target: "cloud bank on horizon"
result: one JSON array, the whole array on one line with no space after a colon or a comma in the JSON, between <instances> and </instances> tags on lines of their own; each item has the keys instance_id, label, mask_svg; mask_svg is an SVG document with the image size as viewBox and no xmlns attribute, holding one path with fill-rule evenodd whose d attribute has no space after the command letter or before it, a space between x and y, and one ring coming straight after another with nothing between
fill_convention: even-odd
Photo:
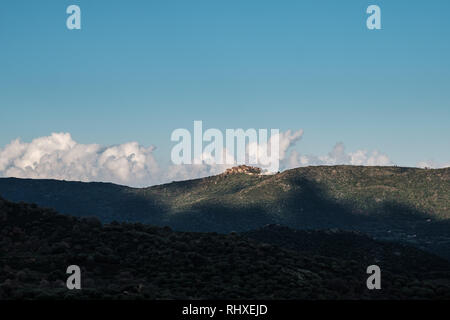
<instances>
[{"instance_id":1,"label":"cloud bank on horizon","mask_svg":"<svg viewBox=\"0 0 450 320\"><path fill-rule=\"evenodd\" d=\"M69 133L52 133L51 135L37 138L28 143L17 139L0 149L0 177L6 177L67 180L88 182L92 181L103 182L109 182L136 187L147 186L179 180L183 180L203 177L220 173L233 165L212 165L208 164L192 165L175 165L163 166L154 159L155 146L145 147L136 142L132 142L111 146L103 146L96 144L81 144L75 141ZM282 170L301 166L320 165L360 165L375 166L394 165L387 155L376 151L358 150L354 152L346 152L344 143L337 143L327 155L304 155L294 150L289 150L302 138L303 130L293 131L289 130L280 134L280 166ZM428 161L417 163L418 167L440 168L450 165Z\"/></svg>"}]
</instances>

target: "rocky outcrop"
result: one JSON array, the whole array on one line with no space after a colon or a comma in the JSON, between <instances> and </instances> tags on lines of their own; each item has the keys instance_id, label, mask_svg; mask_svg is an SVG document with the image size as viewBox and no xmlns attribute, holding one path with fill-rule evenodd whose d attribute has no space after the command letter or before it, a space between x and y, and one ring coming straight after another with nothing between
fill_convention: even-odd
<instances>
[{"instance_id":1,"label":"rocky outcrop","mask_svg":"<svg viewBox=\"0 0 450 320\"><path fill-rule=\"evenodd\" d=\"M250 175L260 175L262 172L261 168L244 165L240 165L227 169L223 174L225 175L242 173Z\"/></svg>"}]
</instances>

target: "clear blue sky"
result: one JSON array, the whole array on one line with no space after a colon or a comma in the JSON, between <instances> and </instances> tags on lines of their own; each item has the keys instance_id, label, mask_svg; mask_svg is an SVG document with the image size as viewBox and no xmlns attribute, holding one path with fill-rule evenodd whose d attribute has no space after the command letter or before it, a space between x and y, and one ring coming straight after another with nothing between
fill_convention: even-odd
<instances>
[{"instance_id":1,"label":"clear blue sky","mask_svg":"<svg viewBox=\"0 0 450 320\"><path fill-rule=\"evenodd\" d=\"M349 149L378 149L388 154L397 164L412 165L421 160L450 161L450 1L387 1L211 0L146 1L54 0L37 1L1 0L0 8L0 148L19 136L26 141L55 132L70 132L75 140L82 143L116 144L131 141L158 146L160 154L169 157L171 132L176 128L192 128L193 120L203 120L206 127L227 128L278 128L282 130L304 128L305 134L298 147L301 152L319 154L327 153L337 141L343 141ZM72 4L80 5L82 12L82 30L72 32L66 28L66 7ZM366 7L371 4L380 5L382 12L382 30L370 31L366 28Z\"/></svg>"}]
</instances>

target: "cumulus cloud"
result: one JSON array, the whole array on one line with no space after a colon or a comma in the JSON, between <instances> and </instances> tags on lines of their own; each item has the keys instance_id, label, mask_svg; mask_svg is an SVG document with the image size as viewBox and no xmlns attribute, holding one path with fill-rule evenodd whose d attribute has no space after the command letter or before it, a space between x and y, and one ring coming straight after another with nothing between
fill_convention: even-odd
<instances>
[{"instance_id":1,"label":"cumulus cloud","mask_svg":"<svg viewBox=\"0 0 450 320\"><path fill-rule=\"evenodd\" d=\"M17 139L0 149L0 176L7 177L66 180L79 181L93 181L110 182L137 187L147 186L167 182L197 178L218 174L235 165L243 163L237 163L215 164L211 163L212 154L203 154L201 164L183 165L175 165L168 163L162 166L156 161L154 156L155 146L145 147L136 142L132 142L111 146L103 146L96 144L82 144L75 141L69 133L54 133L49 136L37 138L28 143ZM301 166L350 164L351 165L392 165L392 161L385 154L375 151L358 150L354 152L346 152L344 144L338 142L329 153L321 156L300 154L297 150L291 151L292 147L303 137L303 130L293 131L289 130L269 138L266 142L247 146L247 152L253 149L260 153L271 150L270 146L274 140L279 138L279 148L280 170ZM436 167L440 165L423 162L419 166ZM223 152L224 156L228 151L225 146Z\"/></svg>"},{"instance_id":2,"label":"cumulus cloud","mask_svg":"<svg viewBox=\"0 0 450 320\"><path fill-rule=\"evenodd\" d=\"M231 167L242 163L211 164L211 155L203 154L203 160L202 164L184 165L170 165L163 168L159 166L153 154L155 147L145 147L133 142L107 147L96 144L81 144L75 141L69 133L54 133L49 136L37 138L28 143L17 139L13 141L0 150L0 176L9 177L82 181L95 181L110 182L138 187L173 181L203 177L218 174ZM270 137L268 141L269 149L273 139L279 138L279 150L280 160L285 159L288 149L303 136L303 130L289 131ZM263 149L263 143L248 148L256 148L260 154ZM223 155L229 154L228 150L224 148Z\"/></svg>"},{"instance_id":3,"label":"cumulus cloud","mask_svg":"<svg viewBox=\"0 0 450 320\"><path fill-rule=\"evenodd\" d=\"M258 142L250 143L247 148L248 159L257 156L259 166L268 173L275 173L281 169L282 164L286 157L290 148L296 144L303 136L303 130L301 129L297 131L289 130L285 132L279 132L273 135L267 140Z\"/></svg>"},{"instance_id":4,"label":"cumulus cloud","mask_svg":"<svg viewBox=\"0 0 450 320\"><path fill-rule=\"evenodd\" d=\"M430 168L434 169L445 168L450 167L450 162L447 163L437 162L433 160L428 160L426 161L422 161L416 164L417 167L422 168Z\"/></svg>"},{"instance_id":5,"label":"cumulus cloud","mask_svg":"<svg viewBox=\"0 0 450 320\"><path fill-rule=\"evenodd\" d=\"M237 165L245 164L250 165L255 165L255 161L259 161L256 165L262 168L265 173L269 174L278 172L280 167L271 162L275 160L271 156L272 145L278 140L279 147L277 160L281 163L285 160L289 149L298 141L303 137L303 129L295 131L289 130L285 132L280 132L267 138L267 140L252 142L246 145L245 161L239 161L232 151L228 150L226 145L221 151L221 164L216 163L215 155L207 152L203 152L200 160L201 164L183 165L175 165L169 166L167 173L167 177L170 181L177 180L181 180L204 177L219 174L223 172L227 169ZM260 162L265 156L266 164ZM232 162L227 160L232 159ZM197 161L192 162L197 163Z\"/></svg>"},{"instance_id":6,"label":"cumulus cloud","mask_svg":"<svg viewBox=\"0 0 450 320\"><path fill-rule=\"evenodd\" d=\"M340 142L336 144L328 154L319 156L313 155L303 155L294 150L290 154L285 163L285 168L291 168L303 166L320 165L354 165L377 166L382 166L393 165L393 163L386 154L376 151L358 150L354 152L346 152L344 144Z\"/></svg>"},{"instance_id":7,"label":"cumulus cloud","mask_svg":"<svg viewBox=\"0 0 450 320\"><path fill-rule=\"evenodd\" d=\"M35 139L29 143L22 142L18 139L13 141L3 149L0 149L0 176L27 178L40 178L83 181L104 181L139 186L158 181L160 171L158 165L153 156L154 147L144 147L135 142L131 142L115 146L103 147L97 144L80 144L73 140L69 133L53 133L52 135Z\"/></svg>"},{"instance_id":8,"label":"cumulus cloud","mask_svg":"<svg viewBox=\"0 0 450 320\"><path fill-rule=\"evenodd\" d=\"M288 150L292 147L303 137L304 132L301 128L300 130L296 131L289 130L285 132L281 132L279 136L280 154L280 160L284 160L286 157Z\"/></svg>"}]
</instances>

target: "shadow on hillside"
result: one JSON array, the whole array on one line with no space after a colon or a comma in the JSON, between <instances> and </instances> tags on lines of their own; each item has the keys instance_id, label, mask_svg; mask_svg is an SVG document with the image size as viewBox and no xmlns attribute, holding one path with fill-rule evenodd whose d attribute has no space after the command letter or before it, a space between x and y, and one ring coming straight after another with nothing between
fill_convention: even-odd
<instances>
[{"instance_id":1,"label":"shadow on hillside","mask_svg":"<svg viewBox=\"0 0 450 320\"><path fill-rule=\"evenodd\" d=\"M328 196L326 191L317 183L304 178L294 178L289 181L292 187L290 191L284 194L274 208L268 208L261 205L248 206L244 204L233 206L226 206L215 203L204 203L196 205L192 210L174 215L167 222L174 230L187 231L228 233L233 231L240 232L256 229L268 224L278 224L297 229L321 230L335 228L363 232L377 238L406 243L440 255L450 259L450 223L445 221L429 221L430 216L415 209L393 202L384 202L369 211L356 210L351 204L340 203Z\"/></svg>"},{"instance_id":2,"label":"shadow on hillside","mask_svg":"<svg viewBox=\"0 0 450 320\"><path fill-rule=\"evenodd\" d=\"M157 225L163 225L165 222L165 213L169 209L161 204L158 200L150 196L143 197L137 194L133 188L107 183L90 183L49 180L17 179L13 178L4 178L0 180L0 194L3 198L15 202L19 202L34 203L41 207L51 208L61 213L80 217L95 216L105 223L116 221L139 222L147 223Z\"/></svg>"},{"instance_id":3,"label":"shadow on hillside","mask_svg":"<svg viewBox=\"0 0 450 320\"><path fill-rule=\"evenodd\" d=\"M290 193L286 195L286 200L290 209L290 223L294 223L298 227L310 227L315 229L332 228L345 228L350 229L353 225L357 226L361 224L372 224L375 226L379 224L386 226L390 225L394 227L407 221L413 222L422 221L424 222L431 217L427 214L416 209L394 202L382 202L377 206L368 210L363 210L357 209L350 203L341 203L330 197L327 192L316 182L301 177L299 178L291 178L290 183L295 187Z\"/></svg>"},{"instance_id":4,"label":"shadow on hillside","mask_svg":"<svg viewBox=\"0 0 450 320\"><path fill-rule=\"evenodd\" d=\"M176 230L187 231L228 233L233 231L240 232L259 228L268 224L279 224L298 229L325 229L336 228L344 230L354 230L366 233L375 238L402 242L443 255L450 259L450 221L430 221L427 214L394 202L385 202L366 212L358 210L350 203L341 203L330 197L320 184L299 176L289 179L291 188L278 196L275 202L252 204L242 202L226 205L219 201L200 202L184 212L175 213L160 201L157 196L127 187L104 183L63 182L54 180L11 179L0 179L0 194L6 199L17 202L22 201L36 204L42 207L52 208L61 213L77 216L96 216L103 222L120 221L139 222L161 226L169 226ZM187 183L181 185L182 192L189 192L191 184Z\"/></svg>"},{"instance_id":5,"label":"shadow on hillside","mask_svg":"<svg viewBox=\"0 0 450 320\"><path fill-rule=\"evenodd\" d=\"M212 202L196 204L188 211L172 215L171 219L167 221L172 227L185 230L225 232L250 230L264 225L273 223L282 224L301 229L327 229L331 228L358 229L362 225L378 225L394 227L408 222L426 221L429 216L412 208L389 202L382 203L376 208L366 212L358 212L349 204L342 204L331 198L327 194L317 183L304 178L296 178L289 181L293 189L282 196L273 208L267 208L262 205L248 205L244 203L228 206Z\"/></svg>"}]
</instances>

